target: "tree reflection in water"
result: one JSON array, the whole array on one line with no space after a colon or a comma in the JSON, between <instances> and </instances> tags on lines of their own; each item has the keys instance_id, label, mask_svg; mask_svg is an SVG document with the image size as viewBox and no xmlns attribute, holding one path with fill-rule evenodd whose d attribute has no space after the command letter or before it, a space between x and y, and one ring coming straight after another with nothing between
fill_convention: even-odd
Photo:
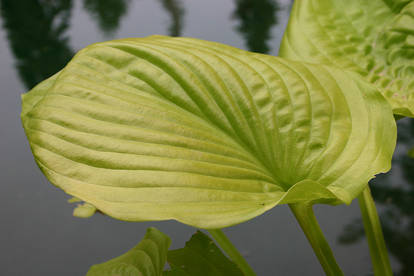
<instances>
[{"instance_id":1,"label":"tree reflection in water","mask_svg":"<svg viewBox=\"0 0 414 276\"><path fill-rule=\"evenodd\" d=\"M130 0L84 0L83 5L84 7L98 23L98 25L105 34L109 35L113 32L118 28L120 23L120 19L127 13Z\"/></svg>"},{"instance_id":2,"label":"tree reflection in water","mask_svg":"<svg viewBox=\"0 0 414 276\"><path fill-rule=\"evenodd\" d=\"M271 30L274 25L277 24L277 13L279 9L279 4L277 1L269 0L235 0L236 8L233 14L233 18L237 19L240 21L236 28L244 37L246 42L247 47L250 51L262 53L268 53L271 47L268 46L268 41L271 37Z\"/></svg>"},{"instance_id":3,"label":"tree reflection in water","mask_svg":"<svg viewBox=\"0 0 414 276\"><path fill-rule=\"evenodd\" d=\"M396 152L395 152L391 171L384 175L380 175L372 181L370 186L374 198L379 208L380 213L380 217L387 246L390 252L399 262L401 267L395 275L404 276L410 276L414 275L414 183L414 158L409 156L407 153L414 145L414 119L405 118L398 121L398 142ZM357 242L365 236L361 219L357 219L352 223L346 226L338 240L343 244L351 244Z\"/></svg>"},{"instance_id":4,"label":"tree reflection in water","mask_svg":"<svg viewBox=\"0 0 414 276\"><path fill-rule=\"evenodd\" d=\"M182 4L181 1L177 0L160 0L161 3L163 7L169 14L171 18L171 21L168 30L168 34L171 36L180 36L182 32L183 25L183 21L182 18L185 12Z\"/></svg>"},{"instance_id":5,"label":"tree reflection in water","mask_svg":"<svg viewBox=\"0 0 414 276\"><path fill-rule=\"evenodd\" d=\"M15 65L22 81L28 89L59 71L72 57L74 53L69 45L69 39L67 32L73 6L72 0L58 0L54 1L40 0L0 0L0 5L3 27L6 31L12 53L15 57ZM126 15L131 0L83 0L83 6L97 22L101 30L108 35L115 31L119 26L121 18ZM180 36L183 27L182 18L184 10L179 0L160 0L163 6L171 16L171 24L168 31L171 36Z\"/></svg>"},{"instance_id":6,"label":"tree reflection in water","mask_svg":"<svg viewBox=\"0 0 414 276\"><path fill-rule=\"evenodd\" d=\"M74 54L69 45L66 33L68 28L72 7L72 0L49 1L43 0L1 0L0 8L3 21L3 26L6 31L11 50L15 57L15 65L18 71L20 78L27 88L31 88L35 85L63 68Z\"/></svg>"}]
</instances>

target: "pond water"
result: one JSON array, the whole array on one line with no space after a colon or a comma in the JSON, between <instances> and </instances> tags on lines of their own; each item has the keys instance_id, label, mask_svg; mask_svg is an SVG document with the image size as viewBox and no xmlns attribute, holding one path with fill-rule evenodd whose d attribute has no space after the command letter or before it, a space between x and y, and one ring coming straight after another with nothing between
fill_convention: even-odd
<instances>
[{"instance_id":1,"label":"pond water","mask_svg":"<svg viewBox=\"0 0 414 276\"><path fill-rule=\"evenodd\" d=\"M19 116L21 106L20 95L64 66L76 51L94 42L126 37L140 37L156 34L187 36L220 42L248 50L276 55L281 38L288 19L291 1L249 0L222 1L216 0L105 0L0 0L1 9L0 26L0 81L1 85L0 112L0 170L2 177L0 188L0 275L30 275L34 276L55 275L65 276L84 275L90 266L122 254L137 243L143 236L147 227L154 226L169 235L173 241L172 248L182 247L196 229L181 224L174 221L133 223L118 221L102 215L95 215L89 219L80 219L72 216L73 206L65 202L70 197L49 183L36 166L22 128ZM279 206L260 216L243 224L225 229L230 238L245 256L258 275L323 275L323 271L294 218L286 206ZM399 141L391 173L377 177L372 184L372 190L379 207L387 244L392 255L392 264L397 275L414 275L414 161L406 154L414 145L414 121L409 119L404 119L399 122ZM315 211L325 234L345 275L373 275L367 246L362 229L358 205L354 202L349 206L316 206Z\"/></svg>"}]
</instances>

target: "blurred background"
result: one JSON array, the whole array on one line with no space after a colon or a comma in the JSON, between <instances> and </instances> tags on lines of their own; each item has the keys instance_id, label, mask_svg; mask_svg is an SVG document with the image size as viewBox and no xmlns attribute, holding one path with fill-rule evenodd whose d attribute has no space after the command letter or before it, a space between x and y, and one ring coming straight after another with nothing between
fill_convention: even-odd
<instances>
[{"instance_id":1,"label":"blurred background","mask_svg":"<svg viewBox=\"0 0 414 276\"><path fill-rule=\"evenodd\" d=\"M194 37L223 43L251 51L276 55L288 19L292 1L287 0L94 0L0 0L0 82L1 86L0 105L0 168L1 177L0 194L0 275L10 276L19 275L55 275L68 276L85 275L90 265L102 262L119 255L133 247L143 236L147 227L155 226L173 238L172 248L182 247L196 229L173 221L136 223L118 221L98 214L89 219L76 218L72 216L73 205L67 203L68 195L48 183L35 164L19 118L21 107L20 95L61 69L78 50L94 42L127 37L142 37L154 34ZM323 275L323 271L295 220L286 206L278 206L261 216L242 224L225 229L230 238L245 256L259 276L282 275ZM403 119L398 122L398 144L391 173L377 177L371 184L373 194L378 206L384 229L385 238L392 260L392 265L396 275L414 275L414 159L408 156L409 150L414 147L414 119ZM345 275L373 275L368 249L364 235L357 201L348 206L316 206L315 211L325 234Z\"/></svg>"}]
</instances>

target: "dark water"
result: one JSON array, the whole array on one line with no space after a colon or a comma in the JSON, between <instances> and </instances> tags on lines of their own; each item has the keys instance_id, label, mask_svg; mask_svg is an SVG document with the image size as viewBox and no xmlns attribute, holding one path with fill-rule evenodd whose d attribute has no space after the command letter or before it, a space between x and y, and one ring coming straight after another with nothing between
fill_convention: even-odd
<instances>
[{"instance_id":1,"label":"dark water","mask_svg":"<svg viewBox=\"0 0 414 276\"><path fill-rule=\"evenodd\" d=\"M216 41L249 50L275 55L289 15L291 1L249 0L222 1L177 0L0 0L1 13L0 46L0 82L1 86L0 105L0 170L1 174L0 195L0 275L62 275L84 275L90 265L107 260L124 252L137 243L149 226L155 226L172 237L172 248L181 247L196 229L172 221L137 223L122 222L97 214L89 219L72 218L72 206L66 203L68 196L47 182L34 162L19 119L21 94L63 67L76 51L94 42L125 37L139 37L155 34L162 34L187 36ZM322 270L304 236L286 206L280 206L250 221L225 230L259 275L323 275ZM414 162L406 153L414 144L414 120L405 119L399 122L399 143L391 173L377 178L373 183L372 190L378 203L394 270L400 275L414 275ZM315 206L317 216L339 263L346 275L372 275L369 253L362 229L358 207L355 201L351 206Z\"/></svg>"}]
</instances>

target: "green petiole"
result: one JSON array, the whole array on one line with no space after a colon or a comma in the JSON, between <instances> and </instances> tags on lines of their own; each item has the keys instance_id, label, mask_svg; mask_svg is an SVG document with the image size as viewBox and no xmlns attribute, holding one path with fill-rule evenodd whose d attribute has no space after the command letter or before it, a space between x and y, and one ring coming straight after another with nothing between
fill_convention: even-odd
<instances>
[{"instance_id":1,"label":"green petiole","mask_svg":"<svg viewBox=\"0 0 414 276\"><path fill-rule=\"evenodd\" d=\"M388 276L393 275L385 243L379 218L376 208L374 200L373 200L369 186L367 186L359 196L358 200L362 215L363 222L368 243L373 267L375 276Z\"/></svg>"},{"instance_id":2,"label":"green petiole","mask_svg":"<svg viewBox=\"0 0 414 276\"><path fill-rule=\"evenodd\" d=\"M339 276L344 275L337 263L335 259L331 249L322 232L314 214L311 203L299 203L297 204L291 204L289 205L298 222L306 236L312 247L314 252L317 257L327 276Z\"/></svg>"},{"instance_id":3,"label":"green petiole","mask_svg":"<svg viewBox=\"0 0 414 276\"><path fill-rule=\"evenodd\" d=\"M231 242L223 232L221 229L215 229L213 230L208 230L208 231L214 239L220 246L223 250L230 258L234 263L236 263L245 276L257 276L251 267L239 252L237 249Z\"/></svg>"}]
</instances>

